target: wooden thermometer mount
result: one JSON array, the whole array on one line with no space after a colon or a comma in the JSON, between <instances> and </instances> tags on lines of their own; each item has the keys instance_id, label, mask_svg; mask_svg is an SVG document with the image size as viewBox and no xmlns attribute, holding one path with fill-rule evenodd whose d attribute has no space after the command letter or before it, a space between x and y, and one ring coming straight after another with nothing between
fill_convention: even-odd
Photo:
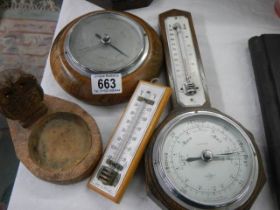
<instances>
[{"instance_id":1,"label":"wooden thermometer mount","mask_svg":"<svg viewBox=\"0 0 280 210\"><path fill-rule=\"evenodd\" d=\"M89 188L118 203L125 191L139 163L152 134L159 119L159 118L165 107L171 94L171 88L141 81L140 81L125 110L114 132L103 156L88 185Z\"/></svg>"}]
</instances>

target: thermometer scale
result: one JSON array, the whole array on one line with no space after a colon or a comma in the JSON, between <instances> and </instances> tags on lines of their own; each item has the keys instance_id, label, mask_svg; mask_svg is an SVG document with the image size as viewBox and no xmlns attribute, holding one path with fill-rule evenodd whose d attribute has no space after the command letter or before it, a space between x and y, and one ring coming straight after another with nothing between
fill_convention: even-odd
<instances>
[{"instance_id":1,"label":"thermometer scale","mask_svg":"<svg viewBox=\"0 0 280 210\"><path fill-rule=\"evenodd\" d=\"M203 82L204 78L204 74L201 74L202 70L202 65L198 49L197 41L195 36L193 36L194 31L190 29L192 25L191 25L188 18L184 16L170 16L165 20L164 25L167 31L163 35L164 40L168 40L168 49L164 52L171 58L166 60L168 67L169 71L168 73L170 84L175 90L173 97L173 101L176 100L177 102L173 104L177 104L184 107L195 107L202 106L206 104L208 100L208 94Z\"/></svg>"},{"instance_id":2,"label":"thermometer scale","mask_svg":"<svg viewBox=\"0 0 280 210\"><path fill-rule=\"evenodd\" d=\"M252 135L242 126L230 117L211 107L204 79L204 74L192 20L190 12L171 10L160 15L160 24L165 53L169 82L174 90L173 99L174 111L163 121L154 134L151 142L146 153L146 173L148 189L152 197L166 209L214 209L218 210L233 209L249 209L266 181L260 155Z\"/></svg>"},{"instance_id":3,"label":"thermometer scale","mask_svg":"<svg viewBox=\"0 0 280 210\"><path fill-rule=\"evenodd\" d=\"M93 176L88 185L90 189L92 189L100 193L106 197L116 202L119 202L123 193L137 166L148 142L163 110L171 94L171 89L167 87L157 85L141 81L131 99L114 133L102 159Z\"/></svg>"}]
</instances>

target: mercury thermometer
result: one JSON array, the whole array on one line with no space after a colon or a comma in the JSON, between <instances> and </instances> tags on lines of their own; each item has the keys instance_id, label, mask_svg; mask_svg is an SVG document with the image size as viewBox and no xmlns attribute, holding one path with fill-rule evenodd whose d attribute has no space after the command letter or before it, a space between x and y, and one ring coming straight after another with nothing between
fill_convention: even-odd
<instances>
[{"instance_id":1,"label":"mercury thermometer","mask_svg":"<svg viewBox=\"0 0 280 210\"><path fill-rule=\"evenodd\" d=\"M129 181L132 177L148 143L153 131L156 126L160 116L166 105L171 94L171 88L141 81L137 87L108 145L99 166L95 170L94 174L88 185L90 189L94 190L108 198L116 202L119 202L127 186Z\"/></svg>"},{"instance_id":2,"label":"mercury thermometer","mask_svg":"<svg viewBox=\"0 0 280 210\"><path fill-rule=\"evenodd\" d=\"M249 209L265 182L265 177L260 155L252 135L245 128L232 118L215 109L211 108L204 79L204 74L192 19L190 13L178 10L171 10L160 15L160 26L163 39L169 82L174 91L173 98L174 111L164 120L155 133L146 153L146 174L149 191L153 198L165 208L170 209Z\"/></svg>"}]
</instances>

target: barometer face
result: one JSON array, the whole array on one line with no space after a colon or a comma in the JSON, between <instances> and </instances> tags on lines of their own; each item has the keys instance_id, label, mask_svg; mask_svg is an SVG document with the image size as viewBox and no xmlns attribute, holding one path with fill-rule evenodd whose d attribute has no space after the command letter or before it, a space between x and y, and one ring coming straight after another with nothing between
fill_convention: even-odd
<instances>
[{"instance_id":1,"label":"barometer face","mask_svg":"<svg viewBox=\"0 0 280 210\"><path fill-rule=\"evenodd\" d=\"M208 111L196 111L179 114L169 121L168 121L158 134L152 151L153 157L153 165L156 177L161 187L165 193L182 206L186 208L195 207L204 209L209 208L230 207L230 209L234 209L242 205L252 194L257 182L259 166L255 150L249 137L246 133L239 125L229 118L219 113Z\"/></svg>"},{"instance_id":2,"label":"barometer face","mask_svg":"<svg viewBox=\"0 0 280 210\"><path fill-rule=\"evenodd\" d=\"M145 32L142 26L132 19L123 14L110 11L102 11L85 17L76 23L68 33L65 40L65 53L67 61L74 67L74 69L85 75L88 75L92 73L108 73L117 72L125 75L137 69L144 61L147 56L149 46L149 42Z\"/></svg>"}]
</instances>

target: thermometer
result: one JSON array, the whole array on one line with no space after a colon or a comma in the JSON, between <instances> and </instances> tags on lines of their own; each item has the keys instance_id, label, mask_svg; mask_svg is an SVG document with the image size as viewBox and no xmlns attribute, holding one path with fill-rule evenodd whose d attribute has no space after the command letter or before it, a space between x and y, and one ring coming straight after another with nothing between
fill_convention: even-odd
<instances>
[{"instance_id":1,"label":"thermometer","mask_svg":"<svg viewBox=\"0 0 280 210\"><path fill-rule=\"evenodd\" d=\"M254 141L252 134L236 121L230 117L215 109L211 108L204 79L204 74L197 42L192 21L191 14L185 11L171 10L160 15L160 24L163 40L168 74L169 82L174 90L173 99L174 109L158 128L154 135L146 153L146 172L148 188L151 196L166 209L215 209L219 210L230 209L249 209L265 182L264 171L258 149Z\"/></svg>"},{"instance_id":2,"label":"thermometer","mask_svg":"<svg viewBox=\"0 0 280 210\"><path fill-rule=\"evenodd\" d=\"M168 73L170 85L174 88L173 100L176 100L176 105L186 107L195 107L202 106L208 102L208 95L207 90L203 81L204 79L203 69L198 48L197 40L191 27L190 20L185 16L168 16L164 22L165 32L163 35L163 39L165 46L166 44L165 55L169 57L166 61L168 68Z\"/></svg>"},{"instance_id":3,"label":"thermometer","mask_svg":"<svg viewBox=\"0 0 280 210\"><path fill-rule=\"evenodd\" d=\"M137 87L115 131L99 165L95 171L93 176L88 185L90 189L92 189L100 193L110 199L116 202L119 202L129 181L134 173L146 146L159 119L160 115L163 111L171 94L171 89L167 87L141 81Z\"/></svg>"}]
</instances>

